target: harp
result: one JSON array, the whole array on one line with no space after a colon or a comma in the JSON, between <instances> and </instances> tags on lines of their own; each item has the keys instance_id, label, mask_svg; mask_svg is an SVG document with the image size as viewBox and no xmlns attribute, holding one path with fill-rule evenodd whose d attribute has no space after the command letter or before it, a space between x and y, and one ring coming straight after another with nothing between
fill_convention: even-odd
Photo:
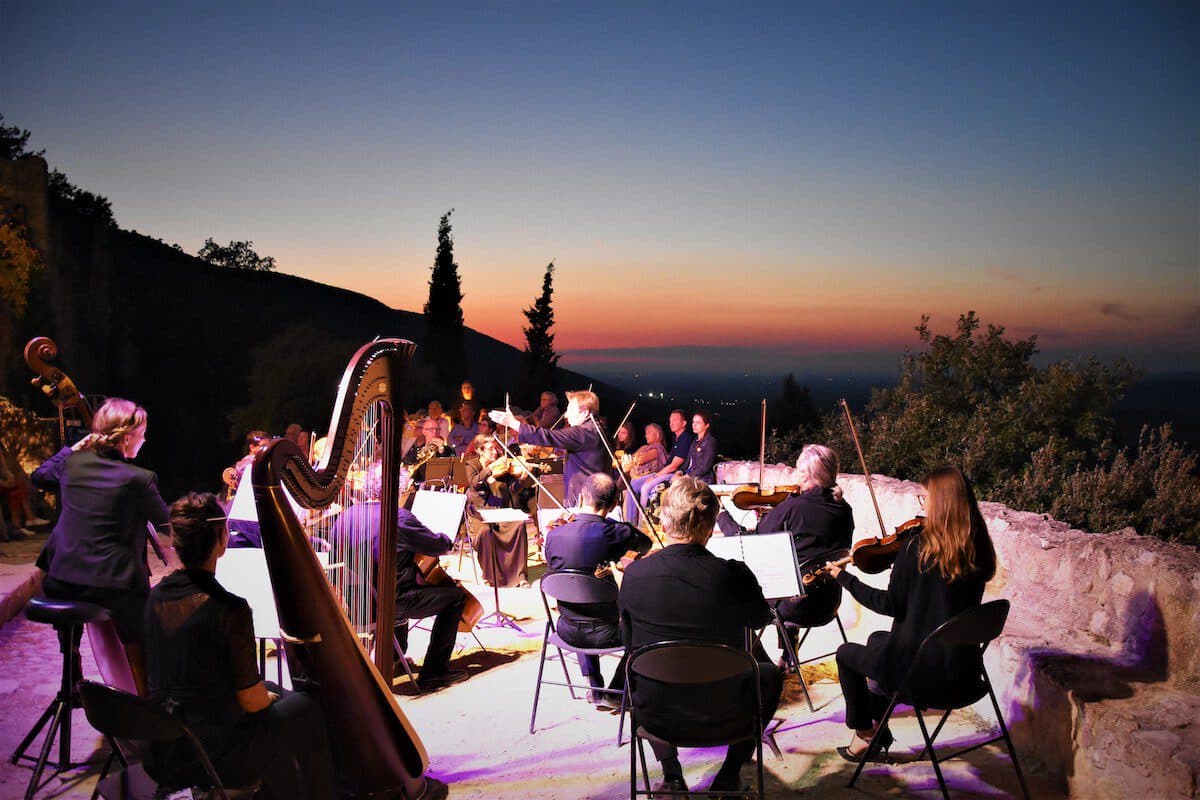
<instances>
[{"instance_id":1,"label":"harp","mask_svg":"<svg viewBox=\"0 0 1200 800\"><path fill-rule=\"evenodd\" d=\"M399 400L401 387L414 344L398 339L380 339L363 346L354 354L340 382L322 462L314 469L301 449L286 439L276 440L255 458L251 475L265 555L293 684L315 691L326 713L341 796L364 798L406 797L413 800L444 795L445 785L424 775L429 760L421 740L398 705L390 686L392 671L391 623L395 608L396 532L400 459ZM336 503L343 505L365 460L377 458L382 463L377 560L371 582L380 633L372 661L364 642L366 619L347 613L345 587L339 589L310 542L310 530L297 515L319 518Z\"/></svg>"}]
</instances>

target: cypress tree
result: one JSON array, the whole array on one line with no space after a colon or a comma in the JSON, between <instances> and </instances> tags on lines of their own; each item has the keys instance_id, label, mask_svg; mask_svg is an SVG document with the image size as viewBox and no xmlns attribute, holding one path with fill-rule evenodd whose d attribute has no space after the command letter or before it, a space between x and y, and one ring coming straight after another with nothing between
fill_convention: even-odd
<instances>
[{"instance_id":1,"label":"cypress tree","mask_svg":"<svg viewBox=\"0 0 1200 800\"><path fill-rule=\"evenodd\" d=\"M457 384L467 377L467 357L464 340L464 319L461 304L463 296L458 268L453 252L453 241L450 217L455 209L450 209L440 219L437 235L438 239L437 251L429 283L429 297L424 307L424 315L426 332L423 353L424 361L432 367L435 381L445 388Z\"/></svg>"},{"instance_id":2,"label":"cypress tree","mask_svg":"<svg viewBox=\"0 0 1200 800\"><path fill-rule=\"evenodd\" d=\"M524 401L536 406L538 397L542 391L557 389L556 371L560 355L554 348L555 334L550 331L554 323L554 313L552 304L554 260L547 265L543 281L541 293L530 307L523 311L529 324L523 328L526 342L523 357L525 363L523 393Z\"/></svg>"}]
</instances>

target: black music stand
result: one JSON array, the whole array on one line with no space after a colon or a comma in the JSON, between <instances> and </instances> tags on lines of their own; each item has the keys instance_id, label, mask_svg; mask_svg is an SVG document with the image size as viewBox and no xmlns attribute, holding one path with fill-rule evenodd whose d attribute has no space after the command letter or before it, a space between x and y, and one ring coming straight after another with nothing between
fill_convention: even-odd
<instances>
[{"instance_id":1,"label":"black music stand","mask_svg":"<svg viewBox=\"0 0 1200 800\"><path fill-rule=\"evenodd\" d=\"M491 555L493 574L492 586L493 590L495 610L486 615L477 623L476 627L509 628L518 631L522 630L516 622L516 618L512 615L505 612L500 608L498 579L500 575L500 567L497 554L497 548L494 544L491 548ZM480 509L480 515L486 526L486 535L491 536L495 535L496 531L494 526L506 521L516 521L515 516L511 519L502 518L515 511L514 509ZM522 524L526 524L529 520L528 515L518 511L524 518ZM491 516L497 519L489 520L487 516Z\"/></svg>"}]
</instances>

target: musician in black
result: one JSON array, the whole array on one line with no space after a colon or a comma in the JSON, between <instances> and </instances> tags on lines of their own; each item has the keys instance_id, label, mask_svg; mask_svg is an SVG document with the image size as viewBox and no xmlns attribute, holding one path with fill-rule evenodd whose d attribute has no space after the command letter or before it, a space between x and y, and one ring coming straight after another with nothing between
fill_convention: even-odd
<instances>
[{"instance_id":1,"label":"musician in black","mask_svg":"<svg viewBox=\"0 0 1200 800\"><path fill-rule=\"evenodd\" d=\"M618 494L616 483L608 475L594 474L583 481L580 493L580 509L571 520L551 529L546 536L545 553L550 572L571 570L591 572L600 566L619 560L629 552L645 553L651 546L650 539L630 524L612 520L607 516L616 506ZM560 601L557 631L564 641L579 647L600 648L620 645L617 603L574 604ZM605 687L599 656L580 656L581 670L593 688ZM612 696L602 692L591 692L591 699L597 706L618 707ZM617 668L609 688L620 688L624 681L623 658ZM612 583L613 577L609 573L606 579Z\"/></svg>"},{"instance_id":2,"label":"musician in black","mask_svg":"<svg viewBox=\"0 0 1200 800\"><path fill-rule=\"evenodd\" d=\"M471 543L476 552L485 583L502 587L528 586L528 531L526 521L485 523L478 512L487 509L514 508L530 514L535 496L534 484L522 465L515 459L501 454L501 447L492 436L477 435L469 447L466 462L468 507L466 524Z\"/></svg>"},{"instance_id":3,"label":"musician in black","mask_svg":"<svg viewBox=\"0 0 1200 800\"><path fill-rule=\"evenodd\" d=\"M922 640L932 631L958 613L980 604L986 583L995 575L996 554L971 486L959 469L947 465L933 471L922 480L922 493L926 514L923 526L902 543L886 591L871 587L831 563L830 572L864 607L895 618L890 632L872 632L865 645L850 643L839 646L836 659L846 705L846 723L854 732L850 745L837 749L846 760L860 761L887 706L887 699L868 690L867 678L874 679L883 692L894 692L912 664ZM979 647L967 647L926 652L916 678L916 691L936 709L938 697L952 699L970 689L978 678L981 668ZM885 758L893 737L886 730L881 743Z\"/></svg>"},{"instance_id":4,"label":"musician in black","mask_svg":"<svg viewBox=\"0 0 1200 800\"><path fill-rule=\"evenodd\" d=\"M48 571L42 586L47 597L89 601L111 610L115 630L124 647L138 692L146 694L145 658L143 648L143 610L150 587L146 555L148 524L165 533L168 511L160 495L155 473L130 463L145 442L147 419L146 411L129 400L111 398L94 414L91 433L73 446L63 448L36 469L31 478L42 489L59 491L62 511L38 564Z\"/></svg>"},{"instance_id":5,"label":"musician in black","mask_svg":"<svg viewBox=\"0 0 1200 800\"><path fill-rule=\"evenodd\" d=\"M407 650L408 621L434 616L429 644L418 678L423 687L441 686L467 678L466 670L450 670L449 663L457 634L458 623L467 601L467 593L455 582L429 586L421 582L415 555L440 556L452 550L452 540L445 535L431 531L406 508L397 507L395 636L402 650ZM364 479L365 500L350 506L339 514L330 532L331 542L338 553L370 546L374 563L378 563L381 476L379 470L371 470Z\"/></svg>"},{"instance_id":6,"label":"musician in black","mask_svg":"<svg viewBox=\"0 0 1200 800\"><path fill-rule=\"evenodd\" d=\"M631 649L666 640L689 640L714 642L740 648L745 646L747 629L764 627L772 617L757 578L743 562L718 558L704 547L712 535L719 505L711 489L697 478L685 476L677 478L664 494L660 513L668 545L661 551L632 563L626 570L618 599L626 647ZM744 740L729 746L725 759L711 785L711 790L736 792L740 787L740 768L756 749L754 740ZM782 676L774 664L760 663L761 714L764 721L773 718L782 692ZM688 791L675 747L652 745L663 767L665 789ZM638 715L647 723L660 718L663 724L678 730L682 727L673 708L649 708ZM753 697L753 685L742 688L744 696ZM711 734L708 729L696 733Z\"/></svg>"},{"instance_id":7,"label":"musician in black","mask_svg":"<svg viewBox=\"0 0 1200 800\"><path fill-rule=\"evenodd\" d=\"M765 515L756 526L755 533L790 532L799 565L833 551L850 547L854 527L853 512L836 483L839 467L836 453L828 447L810 443L803 448L796 464L798 490ZM805 595L781 600L777 608L782 619L805 627L824 624L831 620L841 602L842 590L833 580L823 577L807 586ZM740 535L751 532L738 525L727 512L722 511L717 524L726 535Z\"/></svg>"},{"instance_id":8,"label":"musician in black","mask_svg":"<svg viewBox=\"0 0 1200 800\"><path fill-rule=\"evenodd\" d=\"M151 591L144 610L150 699L183 720L197 735L225 784L246 786L260 779L271 798L304 798L332 800L337 792L326 725L319 701L302 693L284 692L279 686L264 684L258 671L251 611L245 600L225 590L214 577L217 561L225 552L229 536L224 514L213 495L191 493L171 504L170 515L174 544L184 567L168 576ZM146 761L147 772L167 786L186 786L204 778L186 741L155 742Z\"/></svg>"}]
</instances>

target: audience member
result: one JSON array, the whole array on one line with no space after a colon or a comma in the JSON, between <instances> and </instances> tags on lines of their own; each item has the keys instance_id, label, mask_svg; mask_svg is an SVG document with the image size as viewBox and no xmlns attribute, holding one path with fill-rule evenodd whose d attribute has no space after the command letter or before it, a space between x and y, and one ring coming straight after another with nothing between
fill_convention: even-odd
<instances>
[{"instance_id":1,"label":"audience member","mask_svg":"<svg viewBox=\"0 0 1200 800\"><path fill-rule=\"evenodd\" d=\"M631 487L638 495L643 508L647 505L653 492L659 485L669 482L687 462L694 439L694 435L689 428L687 417L684 411L677 409L670 413L668 426L672 434L672 445L669 453L670 459L667 463L655 472L638 478L631 482ZM640 515L637 505L628 498L625 506L626 518L635 525L639 523Z\"/></svg>"}]
</instances>

